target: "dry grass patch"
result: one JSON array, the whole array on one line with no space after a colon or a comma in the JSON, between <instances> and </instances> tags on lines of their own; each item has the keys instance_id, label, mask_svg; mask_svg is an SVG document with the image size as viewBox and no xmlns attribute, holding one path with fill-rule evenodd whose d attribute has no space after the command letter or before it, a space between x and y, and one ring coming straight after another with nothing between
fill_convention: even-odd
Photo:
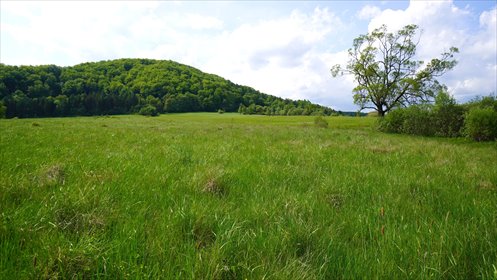
<instances>
[{"instance_id":1,"label":"dry grass patch","mask_svg":"<svg viewBox=\"0 0 497 280\"><path fill-rule=\"evenodd\" d=\"M92 181L100 184L104 184L104 183L112 180L114 176L113 172L97 171L89 170L91 171L85 171L84 174L88 181Z\"/></svg>"},{"instance_id":2,"label":"dry grass patch","mask_svg":"<svg viewBox=\"0 0 497 280\"><path fill-rule=\"evenodd\" d=\"M212 227L208 224L200 220L195 223L192 230L193 238L195 242L195 247L198 249L202 249L211 245L215 242L216 238L216 235Z\"/></svg>"},{"instance_id":3,"label":"dry grass patch","mask_svg":"<svg viewBox=\"0 0 497 280\"><path fill-rule=\"evenodd\" d=\"M344 199L343 195L335 193L328 195L328 201L329 205L333 206L333 208L340 209L343 205L345 199Z\"/></svg>"},{"instance_id":4,"label":"dry grass patch","mask_svg":"<svg viewBox=\"0 0 497 280\"><path fill-rule=\"evenodd\" d=\"M94 209L88 211L91 206L87 205L79 205L68 204L64 205L61 205L58 209L54 211L54 217L55 225L60 229L65 232L76 234L89 233L93 233L100 230L104 229L106 223L104 217Z\"/></svg>"},{"instance_id":5,"label":"dry grass patch","mask_svg":"<svg viewBox=\"0 0 497 280\"><path fill-rule=\"evenodd\" d=\"M225 175L223 169L210 169L202 173L198 173L199 180L202 192L207 193L218 196L224 196L228 194L228 188L225 181L224 177Z\"/></svg>"},{"instance_id":6,"label":"dry grass patch","mask_svg":"<svg viewBox=\"0 0 497 280\"><path fill-rule=\"evenodd\" d=\"M203 190L204 192L213 194L221 196L225 195L227 190L223 183L218 179L216 178L210 178L205 184L203 188Z\"/></svg>"},{"instance_id":7,"label":"dry grass patch","mask_svg":"<svg viewBox=\"0 0 497 280\"><path fill-rule=\"evenodd\" d=\"M37 278L44 279L93 279L97 274L98 263L103 247L101 243L91 237L83 237L76 243L70 243L65 246L59 246L51 249L51 255L47 263L32 261L37 271Z\"/></svg>"},{"instance_id":8,"label":"dry grass patch","mask_svg":"<svg viewBox=\"0 0 497 280\"><path fill-rule=\"evenodd\" d=\"M497 186L495 184L488 180L480 180L477 185L477 190L497 190Z\"/></svg>"},{"instance_id":9,"label":"dry grass patch","mask_svg":"<svg viewBox=\"0 0 497 280\"><path fill-rule=\"evenodd\" d=\"M58 164L56 164L43 169L37 177L38 181L38 184L43 187L47 186L51 186L59 184L63 185L65 184L66 174L65 169L62 165Z\"/></svg>"},{"instance_id":10,"label":"dry grass patch","mask_svg":"<svg viewBox=\"0 0 497 280\"><path fill-rule=\"evenodd\" d=\"M381 146L370 146L372 147L368 147L368 150L376 154L385 154L392 153L397 151L397 148L393 147Z\"/></svg>"}]
</instances>

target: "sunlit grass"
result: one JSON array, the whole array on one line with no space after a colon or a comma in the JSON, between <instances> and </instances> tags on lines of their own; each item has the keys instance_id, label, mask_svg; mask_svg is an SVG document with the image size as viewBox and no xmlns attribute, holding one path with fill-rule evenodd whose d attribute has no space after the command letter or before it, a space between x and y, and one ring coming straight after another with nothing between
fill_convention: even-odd
<instances>
[{"instance_id":1,"label":"sunlit grass","mask_svg":"<svg viewBox=\"0 0 497 280\"><path fill-rule=\"evenodd\" d=\"M497 277L497 143L472 143L466 140L416 137L378 133L372 129L374 118L327 117L328 128L314 126L314 117L276 117L202 113L168 115L152 118L137 116L0 120L0 278L156 278L245 279L428 278L491 279Z\"/></svg>"}]
</instances>

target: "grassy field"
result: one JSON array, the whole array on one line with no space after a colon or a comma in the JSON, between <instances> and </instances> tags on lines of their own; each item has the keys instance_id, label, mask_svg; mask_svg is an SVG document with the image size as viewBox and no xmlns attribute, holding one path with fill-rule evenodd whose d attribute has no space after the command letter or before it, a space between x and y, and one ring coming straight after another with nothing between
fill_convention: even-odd
<instances>
[{"instance_id":1,"label":"grassy field","mask_svg":"<svg viewBox=\"0 0 497 280\"><path fill-rule=\"evenodd\" d=\"M442 279L497 279L497 143L475 143L462 139L427 138L378 133L372 127L374 118L328 117L329 128L314 127L313 117L274 117L203 113L166 115L155 118L128 116L0 120L0 279L62 278L155 279L362 279L380 278L387 279L427 278Z\"/></svg>"}]
</instances>

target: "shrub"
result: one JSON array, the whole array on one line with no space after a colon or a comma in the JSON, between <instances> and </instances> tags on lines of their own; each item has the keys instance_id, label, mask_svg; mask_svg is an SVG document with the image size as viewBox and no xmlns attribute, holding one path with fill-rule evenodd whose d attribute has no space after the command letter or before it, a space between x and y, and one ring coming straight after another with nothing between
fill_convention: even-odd
<instances>
[{"instance_id":1,"label":"shrub","mask_svg":"<svg viewBox=\"0 0 497 280\"><path fill-rule=\"evenodd\" d=\"M482 108L475 107L469 110L465 117L464 126L464 132L466 136L473 139L477 141L489 141L493 140L497 138L497 112L490 107Z\"/></svg>"},{"instance_id":2,"label":"shrub","mask_svg":"<svg viewBox=\"0 0 497 280\"><path fill-rule=\"evenodd\" d=\"M139 113L140 115L149 116L158 116L159 114L157 108L155 106L148 104L146 105L140 109Z\"/></svg>"},{"instance_id":3,"label":"shrub","mask_svg":"<svg viewBox=\"0 0 497 280\"><path fill-rule=\"evenodd\" d=\"M322 110L319 110L315 111L311 112L311 114L309 115L314 116L321 116L325 115L324 111Z\"/></svg>"},{"instance_id":4,"label":"shrub","mask_svg":"<svg viewBox=\"0 0 497 280\"><path fill-rule=\"evenodd\" d=\"M431 136L435 135L434 115L430 107L426 106L419 105L415 105L404 109L405 113L405 118L403 123L401 132L408 134L420 135L427 136Z\"/></svg>"},{"instance_id":5,"label":"shrub","mask_svg":"<svg viewBox=\"0 0 497 280\"><path fill-rule=\"evenodd\" d=\"M461 135L461 131L464 125L464 117L465 109L460 105L453 104L449 105L441 106L435 108L434 113L434 121L435 135L445 137L456 137Z\"/></svg>"},{"instance_id":6,"label":"shrub","mask_svg":"<svg viewBox=\"0 0 497 280\"><path fill-rule=\"evenodd\" d=\"M381 131L391 133L401 133L403 129L403 124L406 118L405 109L399 109L391 111L388 114L378 120L378 129Z\"/></svg>"},{"instance_id":7,"label":"shrub","mask_svg":"<svg viewBox=\"0 0 497 280\"><path fill-rule=\"evenodd\" d=\"M222 109L218 109L217 113L218 112L219 114L223 114L226 112Z\"/></svg>"},{"instance_id":8,"label":"shrub","mask_svg":"<svg viewBox=\"0 0 497 280\"><path fill-rule=\"evenodd\" d=\"M489 141L497 139L497 99L491 96L476 99L463 105L458 105L455 100L447 93L442 92L437 96L435 105L415 105L410 107L397 109L390 111L385 117L378 119L378 129L383 132L400 133L429 136L457 137L463 134L477 141Z\"/></svg>"},{"instance_id":9,"label":"shrub","mask_svg":"<svg viewBox=\"0 0 497 280\"><path fill-rule=\"evenodd\" d=\"M473 108L490 108L494 110L495 111L497 111L497 97L492 96L490 95L491 96L477 97L465 104L465 107L469 110Z\"/></svg>"},{"instance_id":10,"label":"shrub","mask_svg":"<svg viewBox=\"0 0 497 280\"><path fill-rule=\"evenodd\" d=\"M455 137L460 136L461 132L464 122L464 113L465 111L463 106L457 104L455 98L450 95L447 91L443 90L437 94L435 100L435 104L433 112L434 114L434 119L435 135L439 136L448 137Z\"/></svg>"},{"instance_id":11,"label":"shrub","mask_svg":"<svg viewBox=\"0 0 497 280\"><path fill-rule=\"evenodd\" d=\"M314 118L314 124L318 127L326 128L328 127L328 123L322 116L318 116Z\"/></svg>"},{"instance_id":12,"label":"shrub","mask_svg":"<svg viewBox=\"0 0 497 280\"><path fill-rule=\"evenodd\" d=\"M378 124L378 130L391 133L403 133L416 135L454 137L459 136L464 122L464 108L456 104L448 104L443 106L417 105L406 108L402 108L391 111L384 117L379 119Z\"/></svg>"}]
</instances>

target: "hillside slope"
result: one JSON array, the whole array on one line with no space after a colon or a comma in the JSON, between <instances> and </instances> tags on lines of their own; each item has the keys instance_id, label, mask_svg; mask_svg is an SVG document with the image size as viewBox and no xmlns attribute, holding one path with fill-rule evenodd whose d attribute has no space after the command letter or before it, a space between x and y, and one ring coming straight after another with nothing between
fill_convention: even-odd
<instances>
[{"instance_id":1,"label":"hillside slope","mask_svg":"<svg viewBox=\"0 0 497 280\"><path fill-rule=\"evenodd\" d=\"M119 59L117 60L85 63L69 67L61 67L53 65L35 66L12 66L0 64L0 100L6 108L6 117L38 117L88 115L127 114L139 112L144 107L152 107L160 113L169 112L192 112L203 111L212 112L220 109L229 112L238 111L251 114L286 115L332 114L333 110L304 100L295 101L264 94L252 88L235 84L219 76L205 73L195 68L172 61L144 59Z\"/></svg>"}]
</instances>

